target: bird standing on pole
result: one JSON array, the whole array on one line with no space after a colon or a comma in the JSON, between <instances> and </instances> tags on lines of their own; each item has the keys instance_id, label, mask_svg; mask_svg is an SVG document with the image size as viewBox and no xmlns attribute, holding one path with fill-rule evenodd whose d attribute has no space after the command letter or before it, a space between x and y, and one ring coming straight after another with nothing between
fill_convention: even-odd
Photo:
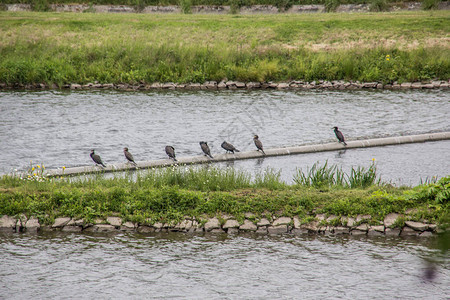
<instances>
[{"instance_id":1,"label":"bird standing on pole","mask_svg":"<svg viewBox=\"0 0 450 300\"><path fill-rule=\"evenodd\" d=\"M257 147L257 148L259 152L260 149L265 156L265 152L264 152L262 143L259 139L258 135L254 135L253 139L256 147Z\"/></svg>"},{"instance_id":2,"label":"bird standing on pole","mask_svg":"<svg viewBox=\"0 0 450 300\"><path fill-rule=\"evenodd\" d=\"M103 167L107 167L106 166L102 161L102 160L99 155L95 154L95 150L93 149L92 148L90 155L90 156L92 159L96 164L97 165L102 165Z\"/></svg>"},{"instance_id":3,"label":"bird standing on pole","mask_svg":"<svg viewBox=\"0 0 450 300\"><path fill-rule=\"evenodd\" d=\"M234 154L235 150L237 152L241 152L237 149L231 144L225 141L221 144L221 147L227 151L228 152L226 153L231 152Z\"/></svg>"},{"instance_id":4,"label":"bird standing on pole","mask_svg":"<svg viewBox=\"0 0 450 300\"><path fill-rule=\"evenodd\" d=\"M211 157L209 158L213 158L210 152L210 149L208 145L207 146L207 142L202 141L198 143L200 144L202 151L206 154L204 155Z\"/></svg>"},{"instance_id":5,"label":"bird standing on pole","mask_svg":"<svg viewBox=\"0 0 450 300\"><path fill-rule=\"evenodd\" d=\"M123 150L125 156L128 161L132 163L136 166L137 166L131 153L129 152L127 147L126 146Z\"/></svg>"},{"instance_id":6,"label":"bird standing on pole","mask_svg":"<svg viewBox=\"0 0 450 300\"><path fill-rule=\"evenodd\" d=\"M170 157L168 158L174 159L172 160L177 161L175 157L176 155L175 156L175 151L173 146L166 146L165 149L166 154Z\"/></svg>"},{"instance_id":7,"label":"bird standing on pole","mask_svg":"<svg viewBox=\"0 0 450 300\"><path fill-rule=\"evenodd\" d=\"M345 141L344 135L343 135L341 131L338 130L338 127L333 127L335 134L340 143L343 143L344 147L345 146L348 144Z\"/></svg>"}]
</instances>

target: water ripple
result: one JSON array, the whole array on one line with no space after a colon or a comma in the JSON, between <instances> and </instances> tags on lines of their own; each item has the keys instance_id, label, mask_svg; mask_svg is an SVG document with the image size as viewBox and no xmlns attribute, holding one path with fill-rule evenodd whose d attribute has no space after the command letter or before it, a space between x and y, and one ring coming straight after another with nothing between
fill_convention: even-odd
<instances>
[{"instance_id":1,"label":"water ripple","mask_svg":"<svg viewBox=\"0 0 450 300\"><path fill-rule=\"evenodd\" d=\"M221 235L191 236L176 234L145 235L135 234L103 235L66 235L51 233L30 236L26 235L0 236L0 288L0 299L51 298L65 299L74 298L149 298L156 299L167 298L198 299L210 298L231 299L240 298L251 299L272 298L275 294L279 298L289 298L316 299L320 297L335 298L399 298L444 299L448 294L449 278L448 258L438 262L438 276L434 282L427 284L420 280L424 265L423 258L433 256L436 252L428 242L415 239L328 237L265 237L241 236L229 237Z\"/></svg>"}]
</instances>

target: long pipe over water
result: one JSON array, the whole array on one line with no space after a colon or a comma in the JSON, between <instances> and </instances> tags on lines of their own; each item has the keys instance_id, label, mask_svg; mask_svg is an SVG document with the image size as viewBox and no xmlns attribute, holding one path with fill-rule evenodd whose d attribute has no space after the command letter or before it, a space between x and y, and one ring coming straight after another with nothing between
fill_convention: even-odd
<instances>
[{"instance_id":1,"label":"long pipe over water","mask_svg":"<svg viewBox=\"0 0 450 300\"><path fill-rule=\"evenodd\" d=\"M178 158L176 163L169 159L165 159L150 161L136 161L138 169L142 169L168 166L176 164L181 165L188 165L236 160L251 159L256 158L288 155L339 150L345 149L374 147L412 143L419 143L431 141L450 140L450 132L439 132L434 133L404 136L379 138L362 140L346 141L347 147L337 142L332 143L309 145L267 149L265 151L265 157L260 151L255 151L241 152L233 154L215 154L213 159L203 156L184 157ZM50 169L45 171L44 175L49 176L60 176L77 175L100 172L112 172L137 169L134 165L127 163L118 163L114 165L109 165L105 168L97 166L91 166L73 167L64 169Z\"/></svg>"}]
</instances>

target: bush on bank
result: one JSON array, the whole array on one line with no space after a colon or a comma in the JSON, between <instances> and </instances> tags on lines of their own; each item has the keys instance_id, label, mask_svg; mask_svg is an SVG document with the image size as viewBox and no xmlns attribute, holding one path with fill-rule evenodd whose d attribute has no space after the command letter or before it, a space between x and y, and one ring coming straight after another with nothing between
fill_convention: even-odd
<instances>
[{"instance_id":1,"label":"bush on bank","mask_svg":"<svg viewBox=\"0 0 450 300\"><path fill-rule=\"evenodd\" d=\"M178 222L186 216L199 217L225 214L234 216L239 220L244 220L244 213L253 212L256 217L277 216L297 216L304 223L311 221L311 215L322 213L340 216L355 216L359 214L372 215L372 222L382 221L386 215L393 212L400 213L410 210L409 217L413 220L430 222L446 227L450 222L449 200L450 196L450 177L443 178L436 182L425 184L412 188L403 187L399 188L374 182L366 187L356 187L334 182L319 182L315 185L297 183L290 186L281 181L277 172L267 171L251 180L248 174L234 170L206 169L191 169L183 170L170 168L162 171L151 171L146 175L139 175L135 179L131 174L121 178L105 179L100 175L79 180L61 179L42 180L36 177L29 179L5 176L0 179L0 215L12 216L21 214L38 217L41 223L51 224L56 217L65 216L92 222L95 218L105 218L112 215L120 216L124 219L143 224L159 222Z\"/></svg>"}]
</instances>

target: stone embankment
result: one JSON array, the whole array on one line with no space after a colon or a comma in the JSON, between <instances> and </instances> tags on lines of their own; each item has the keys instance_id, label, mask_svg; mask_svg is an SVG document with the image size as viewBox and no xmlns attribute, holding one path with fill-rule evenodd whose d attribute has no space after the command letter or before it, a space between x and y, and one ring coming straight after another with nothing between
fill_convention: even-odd
<instances>
[{"instance_id":1,"label":"stone embankment","mask_svg":"<svg viewBox=\"0 0 450 300\"><path fill-rule=\"evenodd\" d=\"M219 82L213 81L209 81L202 84L198 83L189 83L185 84L175 83L157 83L148 84L142 83L134 85L130 84L103 84L98 82L85 84L75 84L77 83L62 85L62 89L78 90L109 89L130 91L141 90L237 90L254 89L303 90L323 89L336 90L385 89L395 90L408 89L449 89L450 85L450 81L445 81L439 80L427 82L412 82L385 84L379 82L339 81L324 81L324 80L308 82L302 81L278 82L246 82L224 80ZM0 82L0 90L5 89L25 89L29 90L60 89L56 84L50 85L41 83L37 84L12 84L8 85Z\"/></svg>"},{"instance_id":2,"label":"stone embankment","mask_svg":"<svg viewBox=\"0 0 450 300\"><path fill-rule=\"evenodd\" d=\"M41 225L35 217L28 218L23 215L16 218L4 215L0 220L0 232L12 233L21 232L55 231L70 232L120 232L124 231L144 233L165 232L198 233L225 233L229 234L252 233L264 235L285 234L299 235L310 234L370 236L413 236L428 237L443 231L435 225L424 222L406 221L409 216L395 213L390 213L381 221L374 223L370 215L359 215L355 217L340 217L333 215L316 214L309 223L303 224L298 217L271 217L257 218L253 213L247 213L244 220L240 222L231 216L222 215L217 217L200 219L188 217L176 224L153 223L149 220L148 224L140 224L124 221L119 217L108 217L104 220L100 218L93 223L86 224L82 219L74 219L67 217L57 218L52 225Z\"/></svg>"},{"instance_id":3,"label":"stone embankment","mask_svg":"<svg viewBox=\"0 0 450 300\"><path fill-rule=\"evenodd\" d=\"M290 14L309 13L326 13L325 5L313 5L293 5L285 10L272 5L262 5L242 6L236 11L232 10L230 6L212 5L203 5L191 6L190 11L194 14L229 14L233 12L243 14L269 14L286 13ZM150 6L142 7L122 5L99 5L77 4L50 4L50 10L58 12L81 12L104 13L144 13L148 14L175 13L182 13L182 8L176 5L158 6ZM388 10L391 11L399 11L403 10L412 11L422 10L422 2L400 2L398 3L390 4ZM368 12L372 9L370 4L343 4L336 7L336 12ZM4 10L9 11L31 11L33 7L29 4L21 4L4 4ZM441 1L436 9L443 10L450 9L450 5L449 1Z\"/></svg>"}]
</instances>

